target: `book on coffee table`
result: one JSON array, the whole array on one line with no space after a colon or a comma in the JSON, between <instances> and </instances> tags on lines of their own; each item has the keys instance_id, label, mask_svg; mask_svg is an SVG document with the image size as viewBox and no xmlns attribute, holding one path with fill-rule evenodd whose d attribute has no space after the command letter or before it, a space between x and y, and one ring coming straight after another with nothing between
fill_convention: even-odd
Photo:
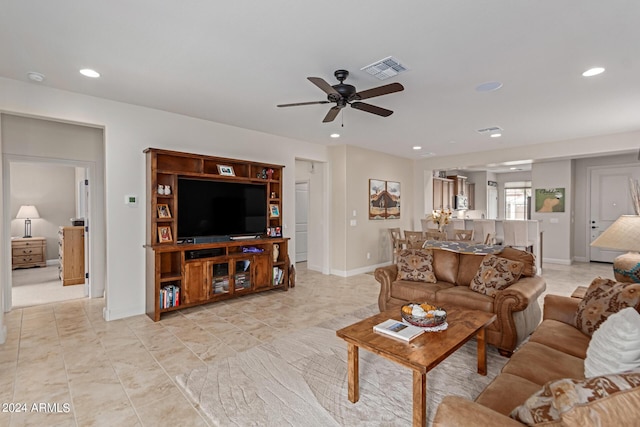
<instances>
[{"instance_id":1,"label":"book on coffee table","mask_svg":"<svg viewBox=\"0 0 640 427\"><path fill-rule=\"evenodd\" d=\"M401 322L397 320L390 319L374 326L373 330L380 333L409 342L410 341L419 335L425 332L422 328Z\"/></svg>"}]
</instances>

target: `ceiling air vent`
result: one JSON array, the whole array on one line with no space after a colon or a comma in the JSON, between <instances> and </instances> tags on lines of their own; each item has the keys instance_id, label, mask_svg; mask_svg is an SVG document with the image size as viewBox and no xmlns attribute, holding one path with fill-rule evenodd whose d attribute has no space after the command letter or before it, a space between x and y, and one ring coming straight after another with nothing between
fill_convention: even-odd
<instances>
[{"instance_id":1,"label":"ceiling air vent","mask_svg":"<svg viewBox=\"0 0 640 427\"><path fill-rule=\"evenodd\" d=\"M477 132L481 134L490 134L496 132L502 131L503 130L499 127L495 126L491 127L490 127L482 129L478 129Z\"/></svg>"},{"instance_id":2,"label":"ceiling air vent","mask_svg":"<svg viewBox=\"0 0 640 427\"><path fill-rule=\"evenodd\" d=\"M364 71L381 80L384 80L397 75L408 70L408 68L400 63L396 58L390 56L360 69Z\"/></svg>"}]
</instances>

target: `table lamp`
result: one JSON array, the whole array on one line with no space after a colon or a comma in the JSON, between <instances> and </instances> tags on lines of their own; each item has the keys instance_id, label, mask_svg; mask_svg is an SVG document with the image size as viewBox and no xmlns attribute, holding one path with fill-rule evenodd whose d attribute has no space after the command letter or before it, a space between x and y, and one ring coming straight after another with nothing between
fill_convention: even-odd
<instances>
[{"instance_id":1,"label":"table lamp","mask_svg":"<svg viewBox=\"0 0 640 427\"><path fill-rule=\"evenodd\" d=\"M640 249L640 216L636 215L622 215L609 227L591 243L591 246L622 251L630 251L627 253L619 256L614 259L613 266L615 279L619 282L625 282L640 283L640 255L638 252Z\"/></svg>"},{"instance_id":2,"label":"table lamp","mask_svg":"<svg viewBox=\"0 0 640 427\"><path fill-rule=\"evenodd\" d=\"M19 210L16 216L16 219L25 219L25 225L24 238L28 238L32 237L31 234L31 219L36 219L40 218L37 208L33 205L22 205Z\"/></svg>"}]
</instances>

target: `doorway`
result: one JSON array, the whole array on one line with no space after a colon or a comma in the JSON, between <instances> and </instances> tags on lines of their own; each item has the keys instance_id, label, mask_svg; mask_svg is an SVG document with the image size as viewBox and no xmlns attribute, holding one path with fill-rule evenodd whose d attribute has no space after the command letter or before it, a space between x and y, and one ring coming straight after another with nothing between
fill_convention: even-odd
<instances>
[{"instance_id":1,"label":"doorway","mask_svg":"<svg viewBox=\"0 0 640 427\"><path fill-rule=\"evenodd\" d=\"M634 166L621 166L623 167L595 168L590 171L590 205L589 238L590 243L594 240L622 215L634 213L630 195L629 179L640 179L640 167ZM612 263L615 257L620 256L622 252L588 246L590 251L590 261Z\"/></svg>"},{"instance_id":2,"label":"doorway","mask_svg":"<svg viewBox=\"0 0 640 427\"><path fill-rule=\"evenodd\" d=\"M296 250L295 259L296 263L307 261L308 243L308 221L309 199L309 181L304 181L302 182L296 182L295 211L296 218L295 225Z\"/></svg>"},{"instance_id":3,"label":"doorway","mask_svg":"<svg viewBox=\"0 0 640 427\"><path fill-rule=\"evenodd\" d=\"M71 218L88 218L87 195L88 168L76 162L41 159L11 158L7 163L9 183L9 199L11 247L12 256L10 298L7 305L13 309L65 301L89 296L88 266L85 259L89 247L87 234L82 226L72 226ZM33 206L35 218L28 220L30 229L27 233L24 219L14 219L24 206ZM69 274L72 270L74 279L69 281ZM69 240L71 233L75 238ZM64 258L64 269L61 262ZM34 267L33 262L39 263Z\"/></svg>"}]
</instances>

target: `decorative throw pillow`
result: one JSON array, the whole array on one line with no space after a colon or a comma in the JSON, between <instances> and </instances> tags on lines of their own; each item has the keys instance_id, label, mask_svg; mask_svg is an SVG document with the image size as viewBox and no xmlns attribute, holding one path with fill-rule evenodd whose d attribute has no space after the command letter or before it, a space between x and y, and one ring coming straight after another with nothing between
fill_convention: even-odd
<instances>
[{"instance_id":1,"label":"decorative throw pillow","mask_svg":"<svg viewBox=\"0 0 640 427\"><path fill-rule=\"evenodd\" d=\"M505 289L518 280L521 276L524 264L518 261L513 261L493 255L486 255L481 263L479 268L470 285L471 290L493 297L499 291Z\"/></svg>"},{"instance_id":2,"label":"decorative throw pillow","mask_svg":"<svg viewBox=\"0 0 640 427\"><path fill-rule=\"evenodd\" d=\"M546 422L559 421L565 413L578 406L588 405L601 399L610 397L640 387L640 369L629 372L595 377L582 380L578 379L562 379L551 381L544 385L542 389L527 399L523 405L517 407L511 412L510 417L525 424L530 425Z\"/></svg>"},{"instance_id":3,"label":"decorative throw pillow","mask_svg":"<svg viewBox=\"0 0 640 427\"><path fill-rule=\"evenodd\" d=\"M535 256L533 253L517 249L510 247L506 247L497 255L500 257L512 260L513 261L521 261L524 265L522 273L523 276L532 277L536 275L536 265Z\"/></svg>"},{"instance_id":4,"label":"decorative throw pillow","mask_svg":"<svg viewBox=\"0 0 640 427\"><path fill-rule=\"evenodd\" d=\"M398 271L397 280L404 280L433 283L437 282L433 267L433 251L430 249L404 249L399 254L397 263Z\"/></svg>"},{"instance_id":5,"label":"decorative throw pillow","mask_svg":"<svg viewBox=\"0 0 640 427\"><path fill-rule=\"evenodd\" d=\"M619 283L609 279L599 277L593 280L580 304L576 313L575 322L576 327L587 335L591 336L594 332L610 315L619 311L624 308L631 307L640 308L640 284L636 283Z\"/></svg>"},{"instance_id":6,"label":"decorative throw pillow","mask_svg":"<svg viewBox=\"0 0 640 427\"><path fill-rule=\"evenodd\" d=\"M615 373L640 368L640 314L632 306L609 316L593 334L586 353L587 357L584 362L586 378Z\"/></svg>"}]
</instances>

